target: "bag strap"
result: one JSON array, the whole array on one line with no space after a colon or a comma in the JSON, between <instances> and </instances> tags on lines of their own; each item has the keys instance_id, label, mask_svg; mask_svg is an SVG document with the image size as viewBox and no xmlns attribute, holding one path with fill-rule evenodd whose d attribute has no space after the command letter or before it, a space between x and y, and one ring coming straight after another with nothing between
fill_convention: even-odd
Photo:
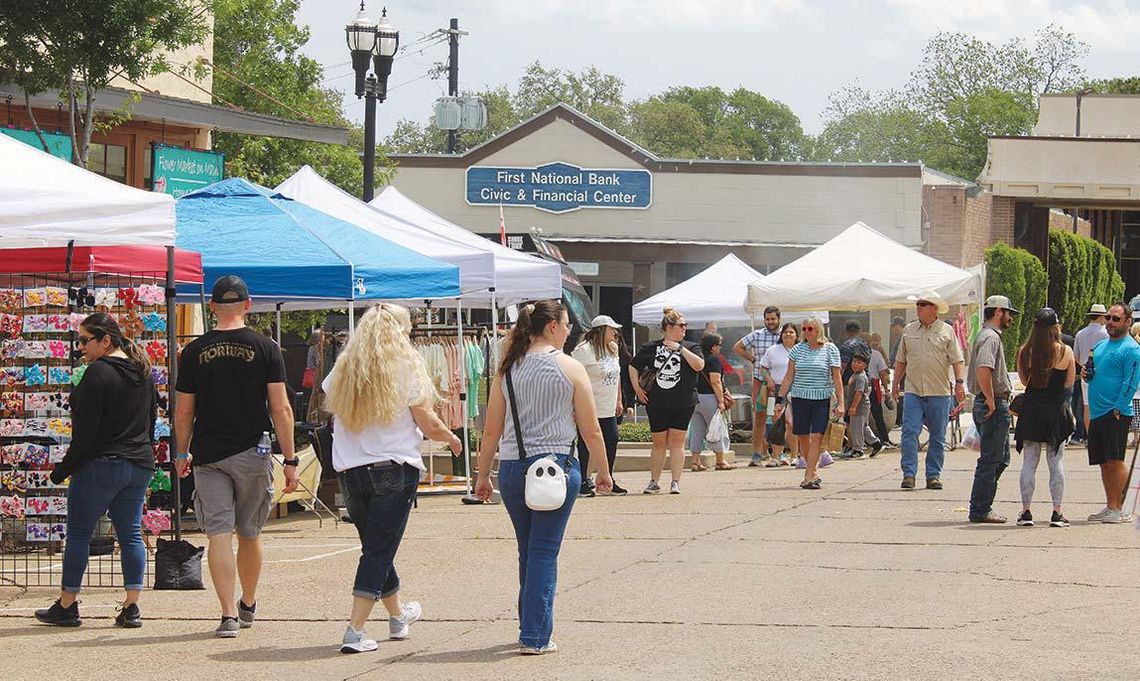
<instances>
[{"instance_id":1,"label":"bag strap","mask_svg":"<svg viewBox=\"0 0 1140 681\"><path fill-rule=\"evenodd\" d=\"M520 460L526 458L526 454L521 435L521 424L518 415L516 403L516 396L511 375L511 368L508 368L505 375L509 396L511 414L514 426L516 441L519 452Z\"/></svg>"}]
</instances>

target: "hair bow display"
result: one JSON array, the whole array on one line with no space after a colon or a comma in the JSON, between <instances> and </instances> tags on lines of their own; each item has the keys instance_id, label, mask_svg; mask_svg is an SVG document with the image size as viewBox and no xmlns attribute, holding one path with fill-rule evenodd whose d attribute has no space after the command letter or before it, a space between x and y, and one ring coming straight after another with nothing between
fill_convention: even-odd
<instances>
[{"instance_id":1,"label":"hair bow display","mask_svg":"<svg viewBox=\"0 0 1140 681\"><path fill-rule=\"evenodd\" d=\"M46 305L46 288L31 288L24 291L24 307L41 307Z\"/></svg>"},{"instance_id":2,"label":"hair bow display","mask_svg":"<svg viewBox=\"0 0 1140 681\"><path fill-rule=\"evenodd\" d=\"M49 409L50 401L48 393L28 393L24 395L24 410L33 413L45 412Z\"/></svg>"},{"instance_id":3,"label":"hair bow display","mask_svg":"<svg viewBox=\"0 0 1140 681\"><path fill-rule=\"evenodd\" d=\"M71 379L72 385L78 385L81 381L87 369L87 365L84 364L74 368L72 372Z\"/></svg>"},{"instance_id":4,"label":"hair bow display","mask_svg":"<svg viewBox=\"0 0 1140 681\"><path fill-rule=\"evenodd\" d=\"M67 307L69 298L69 290L64 288L50 286L45 288L46 305L57 307Z\"/></svg>"},{"instance_id":5,"label":"hair bow display","mask_svg":"<svg viewBox=\"0 0 1140 681\"><path fill-rule=\"evenodd\" d=\"M9 491L19 493L25 493L27 488L27 472L16 469L11 469L0 472L0 487L4 487Z\"/></svg>"},{"instance_id":6,"label":"hair bow display","mask_svg":"<svg viewBox=\"0 0 1140 681\"><path fill-rule=\"evenodd\" d=\"M72 436L72 425L70 417L57 417L49 420L48 425L48 431L52 434L57 436L68 437Z\"/></svg>"},{"instance_id":7,"label":"hair bow display","mask_svg":"<svg viewBox=\"0 0 1140 681\"><path fill-rule=\"evenodd\" d=\"M22 498L15 496L0 497L0 515L12 518L21 519L25 517L25 510Z\"/></svg>"},{"instance_id":8,"label":"hair bow display","mask_svg":"<svg viewBox=\"0 0 1140 681\"><path fill-rule=\"evenodd\" d=\"M17 359L23 357L24 347L24 341L17 339L12 339L0 341L0 358L8 360Z\"/></svg>"},{"instance_id":9,"label":"hair bow display","mask_svg":"<svg viewBox=\"0 0 1140 681\"><path fill-rule=\"evenodd\" d=\"M160 464L169 462L169 446L166 440L161 440L153 446L155 461Z\"/></svg>"},{"instance_id":10,"label":"hair bow display","mask_svg":"<svg viewBox=\"0 0 1140 681\"><path fill-rule=\"evenodd\" d=\"M29 386L38 386L45 385L47 380L47 373L42 365L37 363L25 368L25 383Z\"/></svg>"},{"instance_id":11,"label":"hair bow display","mask_svg":"<svg viewBox=\"0 0 1140 681\"><path fill-rule=\"evenodd\" d=\"M79 288L72 288L67 291L67 299L71 300L75 306L80 308L85 307L93 307L96 303L96 297L86 286ZM65 299L64 305L67 304Z\"/></svg>"},{"instance_id":12,"label":"hair bow display","mask_svg":"<svg viewBox=\"0 0 1140 681\"><path fill-rule=\"evenodd\" d=\"M62 359L66 359L68 355L68 345L65 341L59 340L52 340L47 342L48 352L51 358Z\"/></svg>"},{"instance_id":13,"label":"hair bow display","mask_svg":"<svg viewBox=\"0 0 1140 681\"><path fill-rule=\"evenodd\" d=\"M146 331L158 333L165 333L167 326L165 315L161 315L157 312L151 312L146 314L142 318L143 324Z\"/></svg>"},{"instance_id":14,"label":"hair bow display","mask_svg":"<svg viewBox=\"0 0 1140 681\"><path fill-rule=\"evenodd\" d=\"M169 437L171 433L171 428L169 422L164 419L156 419L154 429L154 438Z\"/></svg>"},{"instance_id":15,"label":"hair bow display","mask_svg":"<svg viewBox=\"0 0 1140 681\"><path fill-rule=\"evenodd\" d=\"M72 371L70 367L63 367L53 366L48 368L48 383L52 385L65 385L70 384L71 376Z\"/></svg>"},{"instance_id":16,"label":"hair bow display","mask_svg":"<svg viewBox=\"0 0 1140 681\"><path fill-rule=\"evenodd\" d=\"M13 391L0 393L0 412L2 412L4 418L18 418L22 416L25 409L26 400L22 393Z\"/></svg>"},{"instance_id":17,"label":"hair bow display","mask_svg":"<svg viewBox=\"0 0 1140 681\"><path fill-rule=\"evenodd\" d=\"M23 328L23 317L12 314L4 313L0 315L0 334L12 338L16 338L21 335Z\"/></svg>"},{"instance_id":18,"label":"hair bow display","mask_svg":"<svg viewBox=\"0 0 1140 681\"><path fill-rule=\"evenodd\" d=\"M69 316L69 329L74 332L79 333L82 323L88 315L82 313L72 312Z\"/></svg>"},{"instance_id":19,"label":"hair bow display","mask_svg":"<svg viewBox=\"0 0 1140 681\"><path fill-rule=\"evenodd\" d=\"M21 312L23 305L23 296L20 290L13 289L0 289L0 312L9 313L16 313Z\"/></svg>"},{"instance_id":20,"label":"hair bow display","mask_svg":"<svg viewBox=\"0 0 1140 681\"><path fill-rule=\"evenodd\" d=\"M166 358L166 354L167 350L165 341L157 340L151 340L144 346L145 350L153 363L157 363L164 362Z\"/></svg>"},{"instance_id":21,"label":"hair bow display","mask_svg":"<svg viewBox=\"0 0 1140 681\"><path fill-rule=\"evenodd\" d=\"M152 478L149 484L149 489L152 491L167 491L171 490L171 479L169 474L165 471L161 469L156 469Z\"/></svg>"},{"instance_id":22,"label":"hair bow display","mask_svg":"<svg viewBox=\"0 0 1140 681\"><path fill-rule=\"evenodd\" d=\"M120 326L125 336L132 339L137 337L143 333L145 327L143 319L132 309L129 308L128 312L120 321Z\"/></svg>"},{"instance_id":23,"label":"hair bow display","mask_svg":"<svg viewBox=\"0 0 1140 681\"><path fill-rule=\"evenodd\" d=\"M157 535L172 528L171 521L169 514L165 511L152 509L147 511L142 518L142 526L151 534Z\"/></svg>"},{"instance_id":24,"label":"hair bow display","mask_svg":"<svg viewBox=\"0 0 1140 681\"><path fill-rule=\"evenodd\" d=\"M41 314L34 314L23 317L23 331L27 333L42 333L47 331L47 315Z\"/></svg>"},{"instance_id":25,"label":"hair bow display","mask_svg":"<svg viewBox=\"0 0 1140 681\"><path fill-rule=\"evenodd\" d=\"M0 380L8 387L13 387L24 384L26 373L24 367L18 366L5 366L0 368Z\"/></svg>"},{"instance_id":26,"label":"hair bow display","mask_svg":"<svg viewBox=\"0 0 1140 681\"><path fill-rule=\"evenodd\" d=\"M94 295L94 305L98 307L103 307L110 308L117 305L118 297L118 290L111 288L96 288Z\"/></svg>"},{"instance_id":27,"label":"hair bow display","mask_svg":"<svg viewBox=\"0 0 1140 681\"><path fill-rule=\"evenodd\" d=\"M166 367L158 366L152 366L151 373L152 379L156 386L167 385L169 381L168 378L168 372Z\"/></svg>"},{"instance_id":28,"label":"hair bow display","mask_svg":"<svg viewBox=\"0 0 1140 681\"><path fill-rule=\"evenodd\" d=\"M135 306L139 303L137 290L134 288L118 288L118 300L129 310L133 310Z\"/></svg>"},{"instance_id":29,"label":"hair bow display","mask_svg":"<svg viewBox=\"0 0 1140 681\"><path fill-rule=\"evenodd\" d=\"M164 303L165 295L163 288L152 284L143 284L138 287L137 296L139 303L147 305L160 305Z\"/></svg>"}]
</instances>

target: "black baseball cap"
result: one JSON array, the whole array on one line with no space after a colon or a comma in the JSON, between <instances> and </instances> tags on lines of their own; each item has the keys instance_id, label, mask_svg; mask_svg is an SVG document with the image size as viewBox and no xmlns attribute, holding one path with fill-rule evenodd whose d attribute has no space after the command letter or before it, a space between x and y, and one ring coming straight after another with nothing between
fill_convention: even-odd
<instances>
[{"instance_id":1,"label":"black baseball cap","mask_svg":"<svg viewBox=\"0 0 1140 681\"><path fill-rule=\"evenodd\" d=\"M1054 309L1046 307L1039 310L1035 319L1035 325L1044 327L1056 325L1060 323L1058 316Z\"/></svg>"},{"instance_id":2,"label":"black baseball cap","mask_svg":"<svg viewBox=\"0 0 1140 681\"><path fill-rule=\"evenodd\" d=\"M249 295L248 288L243 279L235 275L226 275L218 279L214 284L212 292L212 302L220 304L235 303L249 300Z\"/></svg>"}]
</instances>

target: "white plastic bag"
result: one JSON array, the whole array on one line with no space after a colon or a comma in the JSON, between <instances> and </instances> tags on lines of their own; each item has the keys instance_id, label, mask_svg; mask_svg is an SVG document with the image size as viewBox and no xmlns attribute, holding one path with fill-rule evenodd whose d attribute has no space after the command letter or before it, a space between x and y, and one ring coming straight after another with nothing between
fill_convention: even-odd
<instances>
[{"instance_id":1,"label":"white plastic bag","mask_svg":"<svg viewBox=\"0 0 1140 681\"><path fill-rule=\"evenodd\" d=\"M721 411L717 409L710 423L705 438L707 442L717 444L718 445L728 437L728 433L724 418Z\"/></svg>"},{"instance_id":2,"label":"white plastic bag","mask_svg":"<svg viewBox=\"0 0 1140 681\"><path fill-rule=\"evenodd\" d=\"M969 449L973 451L980 451L981 445L980 436L979 432L974 424L970 424L966 430L963 437L963 444Z\"/></svg>"}]
</instances>

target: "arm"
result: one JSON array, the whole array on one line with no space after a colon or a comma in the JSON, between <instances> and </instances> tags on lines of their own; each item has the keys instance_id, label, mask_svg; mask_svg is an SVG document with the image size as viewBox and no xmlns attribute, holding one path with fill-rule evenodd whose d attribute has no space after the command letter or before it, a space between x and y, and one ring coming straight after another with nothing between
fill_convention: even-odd
<instances>
[{"instance_id":1,"label":"arm","mask_svg":"<svg viewBox=\"0 0 1140 681\"><path fill-rule=\"evenodd\" d=\"M417 426L425 436L434 441L446 443L454 454L458 455L463 453L463 445L460 439L453 433L446 426L439 418L428 401L420 404L412 405L410 408L413 419Z\"/></svg>"},{"instance_id":2,"label":"arm","mask_svg":"<svg viewBox=\"0 0 1140 681\"><path fill-rule=\"evenodd\" d=\"M484 424L484 429L476 464L478 469L475 491L476 497L483 501L489 501L493 493L493 488L490 481L491 464L504 431L504 422L506 407L501 376L495 376L488 397L487 409Z\"/></svg>"},{"instance_id":3,"label":"arm","mask_svg":"<svg viewBox=\"0 0 1140 681\"><path fill-rule=\"evenodd\" d=\"M1028 386L1030 381L1030 377L1026 363L1024 360L1024 355L1020 350L1016 357L1016 370L1021 382L1024 386Z\"/></svg>"},{"instance_id":4,"label":"arm","mask_svg":"<svg viewBox=\"0 0 1140 681\"><path fill-rule=\"evenodd\" d=\"M633 389L638 400L643 404L648 404L648 397L644 390L641 388L639 380L640 375L639 371L635 365L631 363L628 368L628 372L631 379Z\"/></svg>"},{"instance_id":5,"label":"arm","mask_svg":"<svg viewBox=\"0 0 1140 681\"><path fill-rule=\"evenodd\" d=\"M795 375L795 361L789 358L788 369L776 400L777 404L773 416L774 419L778 419L784 413L786 405L786 397L794 381Z\"/></svg>"},{"instance_id":6,"label":"arm","mask_svg":"<svg viewBox=\"0 0 1140 681\"><path fill-rule=\"evenodd\" d=\"M99 370L93 371L89 369L83 379L73 390L74 403L71 413L73 438L62 461L55 465L50 477L55 482L61 482L92 458L92 451L99 429L103 405L108 403L106 386L99 374Z\"/></svg>"},{"instance_id":7,"label":"arm","mask_svg":"<svg viewBox=\"0 0 1140 681\"><path fill-rule=\"evenodd\" d=\"M717 398L718 402L723 408L726 403L725 392L721 374L717 372L710 372L707 374L709 383L713 391L713 395Z\"/></svg>"},{"instance_id":8,"label":"arm","mask_svg":"<svg viewBox=\"0 0 1140 681\"><path fill-rule=\"evenodd\" d=\"M984 418L987 419L991 417L996 408L995 400L993 392L993 367L979 366L976 371L977 379L980 389L984 397L987 408L987 412Z\"/></svg>"},{"instance_id":9,"label":"arm","mask_svg":"<svg viewBox=\"0 0 1140 681\"><path fill-rule=\"evenodd\" d=\"M894 382L892 388L892 392L895 399L897 400L901 394L901 390L905 380L906 370L906 362L896 359L894 371Z\"/></svg>"},{"instance_id":10,"label":"arm","mask_svg":"<svg viewBox=\"0 0 1140 681\"><path fill-rule=\"evenodd\" d=\"M684 344L679 344L679 351L682 357L694 371L699 372L703 370L705 363L704 357L687 348Z\"/></svg>"},{"instance_id":11,"label":"arm","mask_svg":"<svg viewBox=\"0 0 1140 681\"><path fill-rule=\"evenodd\" d=\"M270 413L279 446L285 459L295 459L294 440L294 415L288 397L285 383L281 382L267 384L267 394ZM299 479L298 467L294 465L284 465L283 470L285 482L284 493L290 493L296 490Z\"/></svg>"},{"instance_id":12,"label":"arm","mask_svg":"<svg viewBox=\"0 0 1140 681\"><path fill-rule=\"evenodd\" d=\"M573 396L574 418L578 430L590 453L590 461L597 464L598 468L595 484L600 491L606 491L612 488L612 480L609 469L605 445L598 419L591 386L587 372L579 362L568 357L559 357L558 361L573 386ZM582 471L583 478L587 475L587 471Z\"/></svg>"},{"instance_id":13,"label":"arm","mask_svg":"<svg viewBox=\"0 0 1140 681\"><path fill-rule=\"evenodd\" d=\"M1076 380L1076 364L1075 357L1071 349L1066 346L1065 351L1068 356L1069 361L1067 365L1065 385L1066 388L1072 388Z\"/></svg>"},{"instance_id":14,"label":"arm","mask_svg":"<svg viewBox=\"0 0 1140 681\"><path fill-rule=\"evenodd\" d=\"M857 412L858 406L861 402L863 395L862 391L856 391L853 395L851 404L847 411L849 416L854 416Z\"/></svg>"},{"instance_id":15,"label":"arm","mask_svg":"<svg viewBox=\"0 0 1140 681\"><path fill-rule=\"evenodd\" d=\"M732 347L735 354L750 363L754 364L756 360L755 356L744 346L744 338L742 338Z\"/></svg>"},{"instance_id":16,"label":"arm","mask_svg":"<svg viewBox=\"0 0 1140 681\"><path fill-rule=\"evenodd\" d=\"M1130 404L1131 400L1137 389L1138 384L1140 384L1140 350L1130 354L1126 360L1127 363L1125 368L1124 379L1121 384L1119 392L1114 402L1116 404Z\"/></svg>"},{"instance_id":17,"label":"arm","mask_svg":"<svg viewBox=\"0 0 1140 681\"><path fill-rule=\"evenodd\" d=\"M954 393L958 403L964 402L966 398L965 383L965 364L963 360L953 364L955 379Z\"/></svg>"},{"instance_id":18,"label":"arm","mask_svg":"<svg viewBox=\"0 0 1140 681\"><path fill-rule=\"evenodd\" d=\"M835 393L837 400L836 406L834 410L836 416L842 417L843 413L844 393L844 387L842 381L842 376L840 367L832 366L831 370Z\"/></svg>"},{"instance_id":19,"label":"arm","mask_svg":"<svg viewBox=\"0 0 1140 681\"><path fill-rule=\"evenodd\" d=\"M186 477L190 471L191 456L189 454L189 445L194 424L195 394L177 391L174 417L176 453L175 466L177 474L181 477ZM187 458L180 458L185 454Z\"/></svg>"}]
</instances>

